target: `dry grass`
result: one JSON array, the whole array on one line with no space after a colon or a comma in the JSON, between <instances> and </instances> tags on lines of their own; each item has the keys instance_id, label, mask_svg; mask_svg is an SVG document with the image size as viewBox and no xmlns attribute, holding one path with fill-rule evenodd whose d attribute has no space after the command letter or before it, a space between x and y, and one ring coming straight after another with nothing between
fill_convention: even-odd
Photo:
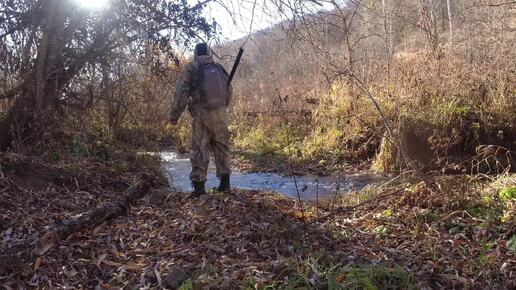
<instances>
[{"instance_id":1,"label":"dry grass","mask_svg":"<svg viewBox=\"0 0 516 290\"><path fill-rule=\"evenodd\" d=\"M500 39L499 43L489 43L482 46L482 53L472 59L466 46L457 45L454 51L445 51L439 59L431 58L422 50L408 53L401 52L395 55L390 76L386 76L385 71L378 70L367 85L391 123L391 127L398 128L395 142L399 142L407 150L416 152L408 155L426 169L447 168L442 170L464 172L470 170L472 166L464 163L477 155L477 147L483 145L495 145L516 152L515 112L516 108L516 69L511 59L516 58L509 39ZM289 97L286 101L279 102L277 97L283 95L278 91L277 95L264 94L255 99L259 92L270 90L275 84L262 84L253 91L254 98L249 97L251 87L240 86L237 90L238 103L234 108L233 127L236 146L264 155L271 154L290 155L301 160L309 160L316 164L321 161L370 160L379 151L381 162L377 157L374 167L380 171L392 171L401 165L399 154L392 152L385 156L387 149L380 146L385 129L378 113L367 98L357 87L345 80L335 80L327 87L316 84L317 88L310 90L302 96ZM261 113L260 118L250 120L246 114L253 107L263 107L266 102L269 110ZM279 117L273 112L290 112L296 110L300 113L293 116L285 114ZM286 145L284 139L285 131L291 136ZM423 156L417 156L417 151L423 151ZM296 90L288 87L281 91Z\"/></svg>"}]
</instances>

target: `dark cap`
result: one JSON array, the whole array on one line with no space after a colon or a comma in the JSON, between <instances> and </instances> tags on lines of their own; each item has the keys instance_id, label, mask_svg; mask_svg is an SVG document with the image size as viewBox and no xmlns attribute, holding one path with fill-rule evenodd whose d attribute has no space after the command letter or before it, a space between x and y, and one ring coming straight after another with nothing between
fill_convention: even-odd
<instances>
[{"instance_id":1,"label":"dark cap","mask_svg":"<svg viewBox=\"0 0 516 290\"><path fill-rule=\"evenodd\" d=\"M195 46L194 54L197 56L208 55L208 47L206 43L200 43Z\"/></svg>"}]
</instances>

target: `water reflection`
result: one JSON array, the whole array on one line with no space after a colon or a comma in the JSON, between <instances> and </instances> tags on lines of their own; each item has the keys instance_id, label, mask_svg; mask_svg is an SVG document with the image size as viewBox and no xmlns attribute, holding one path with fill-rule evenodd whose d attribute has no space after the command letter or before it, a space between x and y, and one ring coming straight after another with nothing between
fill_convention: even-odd
<instances>
[{"instance_id":1,"label":"water reflection","mask_svg":"<svg viewBox=\"0 0 516 290\"><path fill-rule=\"evenodd\" d=\"M246 173L235 171L232 174L232 186L244 189L274 191L293 198L297 198L298 191L302 200L308 202L315 202L318 193L320 201L327 201L333 199L337 191L344 192L351 190L359 190L371 184L378 184L386 181L386 177L374 174L339 176L331 176L319 177L310 175L290 177L280 175L276 173ZM190 161L188 157L174 152L162 152L160 155L163 161L170 183L175 190L181 192L186 192L191 191L191 185L189 179L191 167ZM207 188L212 188L218 186L218 180L216 177L214 163L210 162L208 174Z\"/></svg>"}]
</instances>

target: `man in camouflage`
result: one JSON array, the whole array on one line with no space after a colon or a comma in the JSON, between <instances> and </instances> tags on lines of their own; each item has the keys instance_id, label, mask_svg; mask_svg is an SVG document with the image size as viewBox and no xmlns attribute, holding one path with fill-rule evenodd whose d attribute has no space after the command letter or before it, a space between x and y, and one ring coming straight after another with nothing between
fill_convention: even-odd
<instances>
[{"instance_id":1,"label":"man in camouflage","mask_svg":"<svg viewBox=\"0 0 516 290\"><path fill-rule=\"evenodd\" d=\"M199 72L201 65L209 63L214 64L220 68L224 74L226 81L228 78L228 74L220 64L214 62L210 54L208 47L204 42L196 45L194 53L194 60L187 64L177 83L173 100L171 114L171 124L176 125L182 113L188 104L190 114L192 118L192 153L191 158L192 170L190 176L194 190L192 196L197 197L206 193L205 188L205 184L207 177L207 171L209 163L209 148L213 152L215 159L217 177L220 179L219 191L226 192L230 192L230 168L229 145L229 134L226 110L231 98L231 88L228 88L228 92L225 105L214 108L207 108L202 100L202 81Z\"/></svg>"}]
</instances>

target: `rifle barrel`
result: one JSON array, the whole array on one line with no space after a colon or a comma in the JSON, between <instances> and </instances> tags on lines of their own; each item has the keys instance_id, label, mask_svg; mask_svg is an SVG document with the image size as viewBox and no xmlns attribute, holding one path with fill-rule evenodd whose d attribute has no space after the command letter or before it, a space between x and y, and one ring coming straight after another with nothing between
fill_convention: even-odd
<instances>
[{"instance_id":1,"label":"rifle barrel","mask_svg":"<svg viewBox=\"0 0 516 290\"><path fill-rule=\"evenodd\" d=\"M240 48L234 64L230 73L229 78L227 83L229 87L229 85L230 85L234 76L236 72L236 70L239 64L244 51L244 49L242 48Z\"/></svg>"}]
</instances>

